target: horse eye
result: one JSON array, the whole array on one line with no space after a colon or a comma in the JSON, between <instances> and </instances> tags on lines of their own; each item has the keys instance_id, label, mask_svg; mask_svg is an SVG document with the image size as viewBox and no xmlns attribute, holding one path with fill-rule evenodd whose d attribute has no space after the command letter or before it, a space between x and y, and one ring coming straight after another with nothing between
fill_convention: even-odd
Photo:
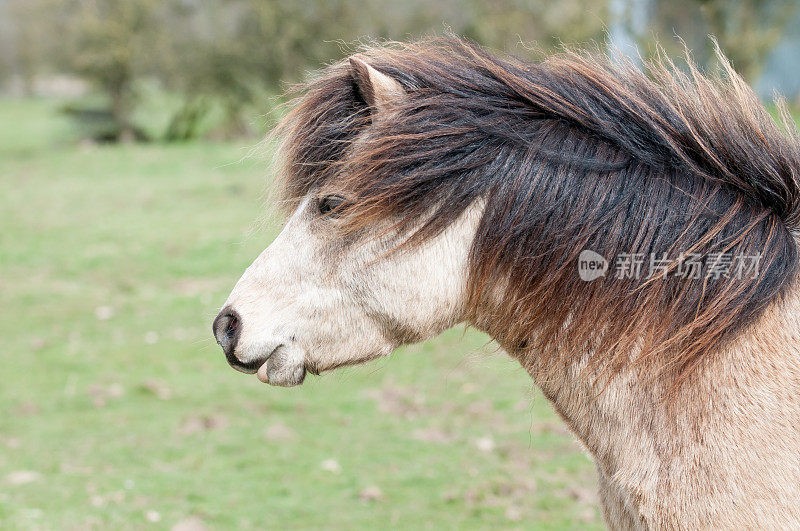
<instances>
[{"instance_id":1,"label":"horse eye","mask_svg":"<svg viewBox=\"0 0 800 531\"><path fill-rule=\"evenodd\" d=\"M335 218L335 214L329 214L338 207L344 202L344 199L338 196L331 196L326 196L319 200L318 205L318 210L321 215L330 215Z\"/></svg>"}]
</instances>

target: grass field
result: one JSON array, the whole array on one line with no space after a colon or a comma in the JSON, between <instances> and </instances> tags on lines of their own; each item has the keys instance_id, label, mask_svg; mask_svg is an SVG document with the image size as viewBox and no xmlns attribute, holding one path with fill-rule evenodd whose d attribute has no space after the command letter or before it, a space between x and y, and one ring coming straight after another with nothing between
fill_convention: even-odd
<instances>
[{"instance_id":1,"label":"grass field","mask_svg":"<svg viewBox=\"0 0 800 531\"><path fill-rule=\"evenodd\" d=\"M389 525L400 528L601 528L592 465L517 364L487 345L486 336L456 328L428 343L401 348L389 359L308 379L301 388L275 389L230 369L210 335L210 323L240 273L277 232L280 223L273 219L260 227L267 181L266 161L247 158L247 145L197 143L167 146L78 146L68 141L69 127L58 119L53 102L0 100L0 341L3 372L0 399L0 529L173 528L308 528L365 529Z\"/></svg>"}]
</instances>

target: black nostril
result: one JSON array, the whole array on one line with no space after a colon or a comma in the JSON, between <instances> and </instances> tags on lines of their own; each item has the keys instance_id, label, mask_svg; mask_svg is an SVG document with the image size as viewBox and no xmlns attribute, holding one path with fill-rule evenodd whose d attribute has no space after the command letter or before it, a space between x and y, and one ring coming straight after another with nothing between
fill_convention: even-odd
<instances>
[{"instance_id":1,"label":"black nostril","mask_svg":"<svg viewBox=\"0 0 800 531\"><path fill-rule=\"evenodd\" d=\"M212 327L213 333L218 343L222 348L229 361L233 358L233 354L241 331L241 319L238 313L230 307L225 307L219 314L214 321Z\"/></svg>"},{"instance_id":2,"label":"black nostril","mask_svg":"<svg viewBox=\"0 0 800 531\"><path fill-rule=\"evenodd\" d=\"M238 318L234 315L230 315L224 332L227 338L230 340L233 338L238 329L239 322Z\"/></svg>"}]
</instances>

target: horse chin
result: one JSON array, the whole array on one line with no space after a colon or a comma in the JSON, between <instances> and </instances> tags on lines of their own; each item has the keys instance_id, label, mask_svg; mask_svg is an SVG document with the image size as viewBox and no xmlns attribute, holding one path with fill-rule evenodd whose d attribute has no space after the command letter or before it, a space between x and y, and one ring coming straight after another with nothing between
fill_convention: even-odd
<instances>
[{"instance_id":1,"label":"horse chin","mask_svg":"<svg viewBox=\"0 0 800 531\"><path fill-rule=\"evenodd\" d=\"M304 357L304 353L296 347L287 347L281 346L273 352L256 371L257 378L262 382L272 385L284 387L290 387L302 384L306 375L306 369L303 361Z\"/></svg>"},{"instance_id":2,"label":"horse chin","mask_svg":"<svg viewBox=\"0 0 800 531\"><path fill-rule=\"evenodd\" d=\"M341 361L327 365L320 365L307 359L303 350L298 347L281 345L263 362L256 372L257 377L261 382L276 386L289 387L300 385L304 382L307 373L318 375L323 372L327 372L344 367L360 365L375 359L387 356L398 346L393 344L370 354L348 360Z\"/></svg>"},{"instance_id":3,"label":"horse chin","mask_svg":"<svg viewBox=\"0 0 800 531\"><path fill-rule=\"evenodd\" d=\"M269 360L260 366L256 373L257 377L261 382L276 386L285 387L291 387L303 384L306 374L306 370L303 365L281 366L278 367L270 366Z\"/></svg>"}]
</instances>

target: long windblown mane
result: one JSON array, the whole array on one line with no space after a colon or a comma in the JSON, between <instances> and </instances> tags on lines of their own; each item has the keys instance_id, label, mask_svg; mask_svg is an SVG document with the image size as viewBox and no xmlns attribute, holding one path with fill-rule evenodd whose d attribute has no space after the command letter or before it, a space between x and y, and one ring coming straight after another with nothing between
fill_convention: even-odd
<instances>
[{"instance_id":1,"label":"long windblown mane","mask_svg":"<svg viewBox=\"0 0 800 531\"><path fill-rule=\"evenodd\" d=\"M643 70L588 52L562 52L535 64L495 56L457 38L366 48L362 56L375 68L399 81L408 96L392 104L385 119L372 119L346 61L332 65L304 87L304 92L282 124L283 198L292 203L314 190L334 190L348 197L343 213L349 227L362 227L378 219L396 219L400 228L411 228L410 246L439 233L479 199L484 209L472 250L469 276L470 312L481 308L484 324L507 349L526 347L537 356L591 353L593 362L616 371L629 362L632 352L684 374L754 321L793 282L799 258L793 233L800 225L800 139L784 113L784 134L740 77L723 61L723 77L709 79L691 65L683 72L667 60L646 63ZM587 248L610 260L621 255L649 257L668 258L656 278L617 278L613 271L592 282L581 281L577 269L578 254ZM692 280L678 275L682 256L701 255L706 265L720 255L761 258L755 279L707 275Z\"/></svg>"}]
</instances>

